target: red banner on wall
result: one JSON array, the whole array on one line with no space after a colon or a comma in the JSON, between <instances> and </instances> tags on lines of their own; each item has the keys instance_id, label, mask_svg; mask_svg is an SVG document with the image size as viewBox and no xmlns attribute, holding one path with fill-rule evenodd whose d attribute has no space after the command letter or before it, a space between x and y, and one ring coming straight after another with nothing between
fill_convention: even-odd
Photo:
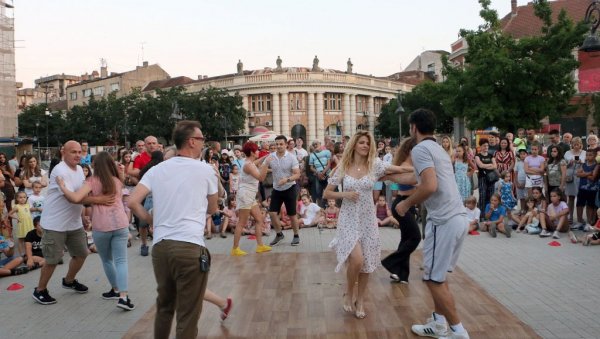
<instances>
[{"instance_id":1,"label":"red banner on wall","mask_svg":"<svg viewBox=\"0 0 600 339\"><path fill-rule=\"evenodd\" d=\"M588 52L578 51L578 60L580 61L579 74L579 82L578 87L580 92L585 93L596 92L600 92L600 52Z\"/></svg>"}]
</instances>

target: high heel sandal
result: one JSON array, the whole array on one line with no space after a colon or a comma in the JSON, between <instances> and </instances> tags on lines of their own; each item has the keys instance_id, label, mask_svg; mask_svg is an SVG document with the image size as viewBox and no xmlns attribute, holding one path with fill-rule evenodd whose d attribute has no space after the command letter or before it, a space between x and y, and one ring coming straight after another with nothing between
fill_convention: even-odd
<instances>
[{"instance_id":1,"label":"high heel sandal","mask_svg":"<svg viewBox=\"0 0 600 339\"><path fill-rule=\"evenodd\" d=\"M364 305L362 311L359 311L358 308L356 301L354 304L356 310L355 313L355 317L359 319L364 319L366 316L366 314L364 310Z\"/></svg>"},{"instance_id":2,"label":"high heel sandal","mask_svg":"<svg viewBox=\"0 0 600 339\"><path fill-rule=\"evenodd\" d=\"M352 304L346 304L346 293L344 293L343 296L343 310L348 313L352 313L354 312Z\"/></svg>"}]
</instances>

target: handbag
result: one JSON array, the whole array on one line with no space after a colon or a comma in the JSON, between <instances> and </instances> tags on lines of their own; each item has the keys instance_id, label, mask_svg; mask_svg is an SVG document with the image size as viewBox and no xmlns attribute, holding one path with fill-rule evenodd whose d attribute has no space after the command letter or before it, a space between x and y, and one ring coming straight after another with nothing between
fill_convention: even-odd
<instances>
[{"instance_id":1,"label":"handbag","mask_svg":"<svg viewBox=\"0 0 600 339\"><path fill-rule=\"evenodd\" d=\"M526 177L531 181L532 188L533 187L541 187L543 184L543 178L542 176L536 177L538 178L533 178L529 176Z\"/></svg>"},{"instance_id":2,"label":"handbag","mask_svg":"<svg viewBox=\"0 0 600 339\"><path fill-rule=\"evenodd\" d=\"M486 179L488 183L494 183L499 180L499 175L496 170L494 170L487 173L486 174Z\"/></svg>"},{"instance_id":3,"label":"handbag","mask_svg":"<svg viewBox=\"0 0 600 339\"><path fill-rule=\"evenodd\" d=\"M322 176L318 174L317 175L318 180L323 184L327 185L328 177L328 173L326 173L322 174ZM316 152L313 152L313 154L322 167L325 168L318 156L317 157Z\"/></svg>"}]
</instances>

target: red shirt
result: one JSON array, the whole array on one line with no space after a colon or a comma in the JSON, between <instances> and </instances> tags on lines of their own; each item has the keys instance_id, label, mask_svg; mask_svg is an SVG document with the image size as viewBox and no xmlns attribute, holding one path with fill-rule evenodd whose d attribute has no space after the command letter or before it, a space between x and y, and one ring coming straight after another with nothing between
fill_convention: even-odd
<instances>
[{"instance_id":1,"label":"red shirt","mask_svg":"<svg viewBox=\"0 0 600 339\"><path fill-rule=\"evenodd\" d=\"M140 169L140 170L144 168L150 161L151 160L151 156L146 152L143 152L135 158L133 166L133 168Z\"/></svg>"},{"instance_id":2,"label":"red shirt","mask_svg":"<svg viewBox=\"0 0 600 339\"><path fill-rule=\"evenodd\" d=\"M267 150L261 149L259 152L259 158L261 158L270 154L271 153Z\"/></svg>"}]
</instances>

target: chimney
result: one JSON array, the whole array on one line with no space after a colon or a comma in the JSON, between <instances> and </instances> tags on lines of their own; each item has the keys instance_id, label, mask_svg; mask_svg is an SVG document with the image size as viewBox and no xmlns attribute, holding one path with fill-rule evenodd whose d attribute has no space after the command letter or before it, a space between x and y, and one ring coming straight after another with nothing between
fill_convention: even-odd
<instances>
[{"instance_id":1,"label":"chimney","mask_svg":"<svg viewBox=\"0 0 600 339\"><path fill-rule=\"evenodd\" d=\"M106 78L108 75L107 66L102 66L101 69L100 74L101 78Z\"/></svg>"},{"instance_id":2,"label":"chimney","mask_svg":"<svg viewBox=\"0 0 600 339\"><path fill-rule=\"evenodd\" d=\"M511 0L511 14L513 17L517 15L517 0Z\"/></svg>"},{"instance_id":3,"label":"chimney","mask_svg":"<svg viewBox=\"0 0 600 339\"><path fill-rule=\"evenodd\" d=\"M207 79L208 77L209 76L205 75L204 74L203 79Z\"/></svg>"},{"instance_id":4,"label":"chimney","mask_svg":"<svg viewBox=\"0 0 600 339\"><path fill-rule=\"evenodd\" d=\"M202 77L202 75L198 75L197 78L198 80L202 80L203 75Z\"/></svg>"},{"instance_id":5,"label":"chimney","mask_svg":"<svg viewBox=\"0 0 600 339\"><path fill-rule=\"evenodd\" d=\"M148 61L144 61L143 63L143 67L148 67Z\"/></svg>"}]
</instances>

